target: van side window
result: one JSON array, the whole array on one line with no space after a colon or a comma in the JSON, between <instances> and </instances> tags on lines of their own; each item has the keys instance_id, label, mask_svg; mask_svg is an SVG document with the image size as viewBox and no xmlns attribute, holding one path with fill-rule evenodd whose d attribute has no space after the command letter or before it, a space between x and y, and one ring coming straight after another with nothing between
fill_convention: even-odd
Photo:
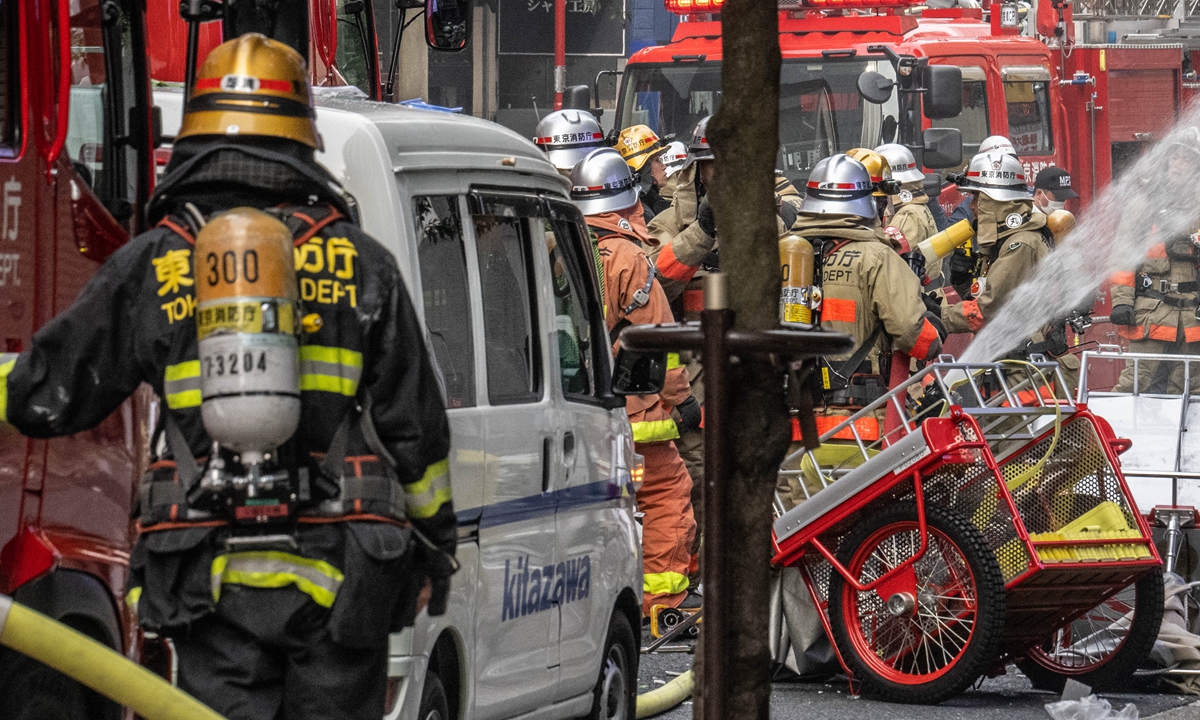
<instances>
[{"instance_id":1,"label":"van side window","mask_svg":"<svg viewBox=\"0 0 1200 720\"><path fill-rule=\"evenodd\" d=\"M594 396L596 392L596 339L597 325L594 314L600 309L594 304L588 303L590 289L595 281L595 257L591 251L591 243L582 237L578 224L570 222L571 215L559 212L564 218L546 222L546 241L552 273L560 374L564 396ZM581 257L581 252L587 252L587 257Z\"/></svg>"},{"instance_id":2,"label":"van side window","mask_svg":"<svg viewBox=\"0 0 1200 720\"><path fill-rule=\"evenodd\" d=\"M1006 81L1004 85L1009 127L1009 137L1018 155L1047 155L1053 153L1053 146L1048 85L1048 81Z\"/></svg>"},{"instance_id":3,"label":"van side window","mask_svg":"<svg viewBox=\"0 0 1200 720\"><path fill-rule=\"evenodd\" d=\"M533 226L538 230L537 245L543 248L545 242L542 219L532 220L540 214L537 199L513 198L492 195L472 194L471 200L482 295L489 401L493 404L511 404L537 401L542 397L540 355L538 342L533 258L534 244Z\"/></svg>"},{"instance_id":4,"label":"van side window","mask_svg":"<svg viewBox=\"0 0 1200 720\"><path fill-rule=\"evenodd\" d=\"M963 108L961 114L954 118L938 121L938 127L958 128L962 134L963 162L962 168L977 153L982 142L990 133L986 87L985 80L968 80L964 78L963 87Z\"/></svg>"},{"instance_id":5,"label":"van side window","mask_svg":"<svg viewBox=\"0 0 1200 720\"><path fill-rule=\"evenodd\" d=\"M457 196L414 197L414 219L418 235L418 254L425 320L431 338L433 351L445 382L447 408L475 406L475 386L472 324L462 226Z\"/></svg>"}]
</instances>

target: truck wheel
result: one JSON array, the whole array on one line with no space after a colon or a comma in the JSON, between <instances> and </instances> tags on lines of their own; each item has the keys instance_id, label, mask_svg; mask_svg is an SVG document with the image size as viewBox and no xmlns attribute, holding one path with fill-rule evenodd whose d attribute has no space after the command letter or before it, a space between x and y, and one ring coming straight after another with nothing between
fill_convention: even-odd
<instances>
[{"instance_id":1,"label":"truck wheel","mask_svg":"<svg viewBox=\"0 0 1200 720\"><path fill-rule=\"evenodd\" d=\"M451 720L448 703L443 684L435 671L431 668L426 671L419 711L417 716L418 720Z\"/></svg>"},{"instance_id":2,"label":"truck wheel","mask_svg":"<svg viewBox=\"0 0 1200 720\"><path fill-rule=\"evenodd\" d=\"M10 720L108 720L119 718L119 707L77 682L41 663L22 657L12 664L12 675L4 681L5 691L0 699L0 717Z\"/></svg>"},{"instance_id":3,"label":"truck wheel","mask_svg":"<svg viewBox=\"0 0 1200 720\"><path fill-rule=\"evenodd\" d=\"M943 507L925 506L928 546L923 557L879 590L858 592L835 571L830 582L828 611L838 648L868 692L885 701L933 705L963 692L995 663L1000 654L1005 612L1004 582L997 561L980 532L966 519ZM902 503L870 517L842 541L839 560L861 584L870 583L918 552L920 544L916 503Z\"/></svg>"},{"instance_id":4,"label":"truck wheel","mask_svg":"<svg viewBox=\"0 0 1200 720\"><path fill-rule=\"evenodd\" d=\"M1017 664L1036 688L1061 692L1067 679L1071 678L1100 690L1122 690L1138 668L1147 658L1157 638L1164 610L1164 580L1160 570L1148 575L1091 610L1039 645L1029 649L1026 659ZM1131 612L1133 618L1128 622L1117 623Z\"/></svg>"},{"instance_id":5,"label":"truck wheel","mask_svg":"<svg viewBox=\"0 0 1200 720\"><path fill-rule=\"evenodd\" d=\"M638 650L636 646L632 629L626 616L620 610L615 610L609 625L598 681L594 689L593 707L586 718L590 720L634 720L636 714L637 670Z\"/></svg>"}]
</instances>

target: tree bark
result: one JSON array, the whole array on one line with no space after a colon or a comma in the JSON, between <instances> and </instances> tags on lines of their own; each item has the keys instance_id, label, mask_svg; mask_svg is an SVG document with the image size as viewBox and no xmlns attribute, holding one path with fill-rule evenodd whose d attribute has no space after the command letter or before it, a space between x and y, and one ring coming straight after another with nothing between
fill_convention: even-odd
<instances>
[{"instance_id":1,"label":"tree bark","mask_svg":"<svg viewBox=\"0 0 1200 720\"><path fill-rule=\"evenodd\" d=\"M708 137L715 156L716 171L710 199L716 220L721 271L727 274L731 309L736 312L736 327L749 330L777 329L780 282L774 175L778 146L780 58L777 6L773 0L726 0L722 12L722 98L719 110L708 126ZM727 424L730 429L728 466L731 504L727 528L707 528L705 532L721 532L726 548L737 557L728 563L726 583L734 609L726 641L731 656L725 658L728 705L738 718L768 718L770 694L768 619L771 546L772 500L779 467L792 435L784 394L784 370L766 359L747 358L733 361ZM702 717L702 703L696 703L696 718Z\"/></svg>"}]
</instances>

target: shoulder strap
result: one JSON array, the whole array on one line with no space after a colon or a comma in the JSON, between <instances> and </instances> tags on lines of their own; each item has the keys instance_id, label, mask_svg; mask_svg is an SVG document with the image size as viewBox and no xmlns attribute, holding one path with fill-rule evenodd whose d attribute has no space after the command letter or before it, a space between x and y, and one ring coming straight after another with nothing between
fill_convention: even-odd
<instances>
[{"instance_id":1,"label":"shoulder strap","mask_svg":"<svg viewBox=\"0 0 1200 720\"><path fill-rule=\"evenodd\" d=\"M848 377L859 367L869 354L883 332L883 326L880 322L871 334L856 350L852 356L834 371L838 375L842 377Z\"/></svg>"},{"instance_id":2,"label":"shoulder strap","mask_svg":"<svg viewBox=\"0 0 1200 720\"><path fill-rule=\"evenodd\" d=\"M176 472L185 493L191 490L195 482L199 479L201 472L191 451L190 447L181 430L175 421L171 411L167 410L163 416L163 427L168 447L173 457L176 467Z\"/></svg>"},{"instance_id":3,"label":"shoulder strap","mask_svg":"<svg viewBox=\"0 0 1200 720\"><path fill-rule=\"evenodd\" d=\"M330 204L315 204L313 205L280 205L267 211L278 218L288 227L296 245L304 243L325 227L345 216Z\"/></svg>"}]
</instances>

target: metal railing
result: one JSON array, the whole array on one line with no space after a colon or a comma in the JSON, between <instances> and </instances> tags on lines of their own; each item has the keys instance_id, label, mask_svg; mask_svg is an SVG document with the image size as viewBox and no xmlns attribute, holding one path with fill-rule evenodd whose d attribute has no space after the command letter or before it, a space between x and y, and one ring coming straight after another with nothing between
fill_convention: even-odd
<instances>
[{"instance_id":1,"label":"metal railing","mask_svg":"<svg viewBox=\"0 0 1200 720\"><path fill-rule=\"evenodd\" d=\"M1191 18L1200 15L1200 0L1076 0L1073 6L1074 18L1078 20L1099 19L1146 19L1168 17L1172 16L1182 2L1184 18Z\"/></svg>"}]
</instances>

